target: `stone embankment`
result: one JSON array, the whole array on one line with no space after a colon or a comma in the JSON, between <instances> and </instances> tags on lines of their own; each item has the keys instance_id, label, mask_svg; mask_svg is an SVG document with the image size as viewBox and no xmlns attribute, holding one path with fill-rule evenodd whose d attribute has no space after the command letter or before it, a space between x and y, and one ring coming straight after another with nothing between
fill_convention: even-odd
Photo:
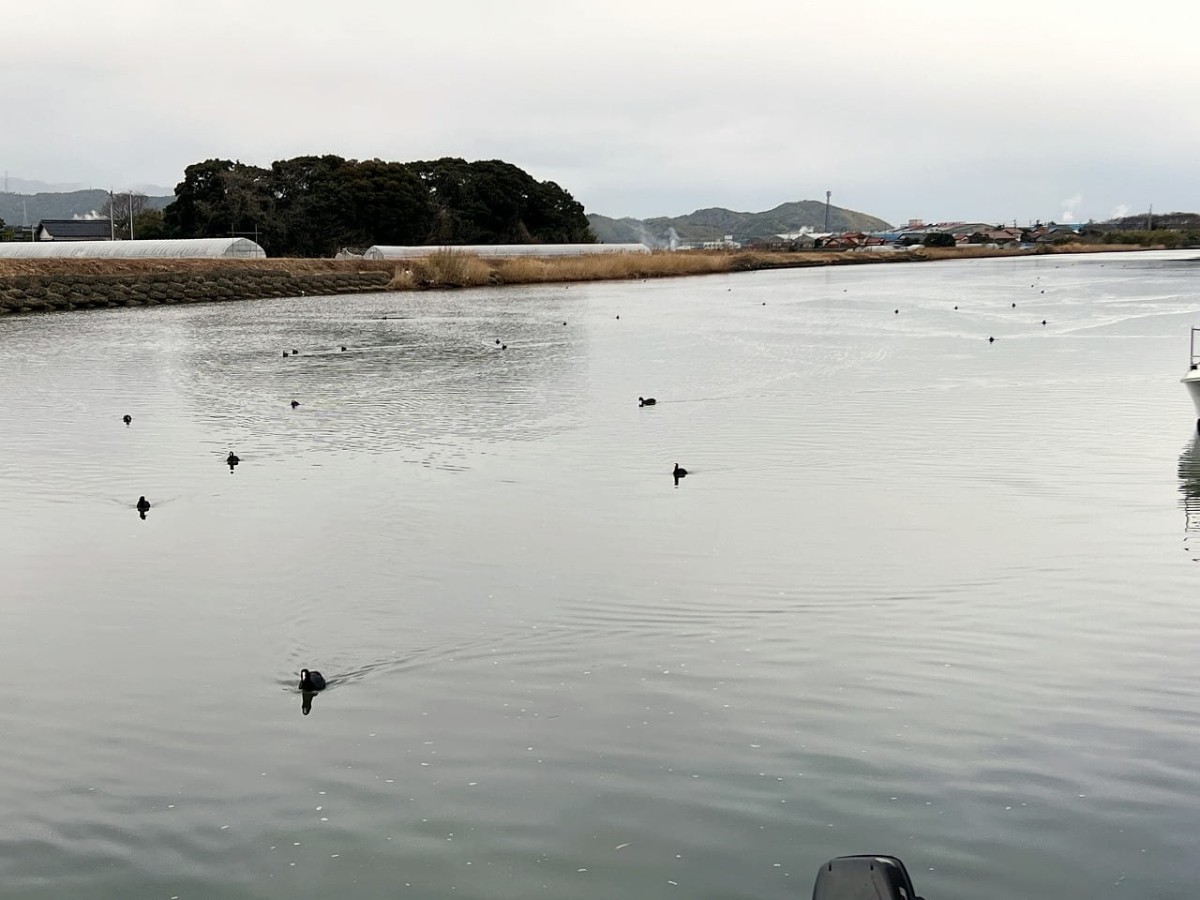
<instances>
[{"instance_id":1,"label":"stone embankment","mask_svg":"<svg viewBox=\"0 0 1200 900\"><path fill-rule=\"evenodd\" d=\"M0 314L225 301L309 295L332 295L386 290L394 274L391 266L367 269L343 267L330 271L311 271L315 267L269 268L236 262L161 266L166 271L147 271L145 267L107 264L116 272L70 271L71 267L55 266L53 270L27 274L9 274L0 267Z\"/></svg>"}]
</instances>

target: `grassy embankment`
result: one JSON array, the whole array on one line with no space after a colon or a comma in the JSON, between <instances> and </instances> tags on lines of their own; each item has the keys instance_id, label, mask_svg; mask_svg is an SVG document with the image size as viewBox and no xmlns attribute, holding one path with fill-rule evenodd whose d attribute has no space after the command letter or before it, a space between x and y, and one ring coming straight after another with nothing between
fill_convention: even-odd
<instances>
[{"instance_id":1,"label":"grassy embankment","mask_svg":"<svg viewBox=\"0 0 1200 900\"><path fill-rule=\"evenodd\" d=\"M1130 250L1129 246L1115 245L1070 244L1046 249L928 248L903 252L819 252L710 251L658 252L647 254L603 254L572 257L486 259L453 251L439 252L424 258L393 262L397 270L390 287L396 291L437 287L462 287L503 284L523 284L638 279L836 265L876 264L1033 255L1037 253L1070 253Z\"/></svg>"},{"instance_id":2,"label":"grassy embankment","mask_svg":"<svg viewBox=\"0 0 1200 900\"><path fill-rule=\"evenodd\" d=\"M236 260L0 259L0 313L163 303L198 302L387 290L397 291L484 286L642 279L819 266L862 265L1028 255L1039 252L1068 253L1128 250L1129 246L1067 245L1036 250L1002 250L982 248L932 248L896 253L712 251L658 252L647 254L603 254L569 257L487 259L454 251L439 252L425 258L393 261L284 259Z\"/></svg>"}]
</instances>

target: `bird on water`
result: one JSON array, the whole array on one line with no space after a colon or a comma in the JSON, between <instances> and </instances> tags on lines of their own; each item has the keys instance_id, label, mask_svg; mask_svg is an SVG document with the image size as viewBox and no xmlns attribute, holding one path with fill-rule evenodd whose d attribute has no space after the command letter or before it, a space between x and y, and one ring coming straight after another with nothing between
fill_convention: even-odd
<instances>
[{"instance_id":1,"label":"bird on water","mask_svg":"<svg viewBox=\"0 0 1200 900\"><path fill-rule=\"evenodd\" d=\"M301 670L301 676L298 688L302 691L310 692L323 690L326 686L326 680L319 671L311 671L306 668Z\"/></svg>"},{"instance_id":2,"label":"bird on water","mask_svg":"<svg viewBox=\"0 0 1200 900\"><path fill-rule=\"evenodd\" d=\"M147 499L143 496L140 496L137 502L136 507L140 513L144 513L150 509L151 505Z\"/></svg>"},{"instance_id":3,"label":"bird on water","mask_svg":"<svg viewBox=\"0 0 1200 900\"><path fill-rule=\"evenodd\" d=\"M240 458L231 450L226 459L226 463L231 466L235 466L240 463Z\"/></svg>"},{"instance_id":4,"label":"bird on water","mask_svg":"<svg viewBox=\"0 0 1200 900\"><path fill-rule=\"evenodd\" d=\"M687 475L688 474L688 470L682 467L676 462L674 465L673 476L678 479Z\"/></svg>"},{"instance_id":5,"label":"bird on water","mask_svg":"<svg viewBox=\"0 0 1200 900\"><path fill-rule=\"evenodd\" d=\"M127 426L132 422L132 418L129 414L125 414L122 420Z\"/></svg>"},{"instance_id":6,"label":"bird on water","mask_svg":"<svg viewBox=\"0 0 1200 900\"><path fill-rule=\"evenodd\" d=\"M645 398L639 396L639 407L656 405L657 401L656 398Z\"/></svg>"},{"instance_id":7,"label":"bird on water","mask_svg":"<svg viewBox=\"0 0 1200 900\"><path fill-rule=\"evenodd\" d=\"M300 405L298 401L292 399L291 403L291 407L294 409L298 407Z\"/></svg>"}]
</instances>

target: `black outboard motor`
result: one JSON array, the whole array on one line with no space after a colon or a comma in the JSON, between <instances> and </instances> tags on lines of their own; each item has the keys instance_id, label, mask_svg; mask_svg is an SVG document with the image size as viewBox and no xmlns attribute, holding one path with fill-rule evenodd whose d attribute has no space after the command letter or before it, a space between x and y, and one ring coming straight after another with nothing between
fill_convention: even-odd
<instances>
[{"instance_id":1,"label":"black outboard motor","mask_svg":"<svg viewBox=\"0 0 1200 900\"><path fill-rule=\"evenodd\" d=\"M855 855L834 858L823 865L819 871L813 889L812 900L922 900L916 894L910 877L902 861L898 857L877 855Z\"/></svg>"}]
</instances>

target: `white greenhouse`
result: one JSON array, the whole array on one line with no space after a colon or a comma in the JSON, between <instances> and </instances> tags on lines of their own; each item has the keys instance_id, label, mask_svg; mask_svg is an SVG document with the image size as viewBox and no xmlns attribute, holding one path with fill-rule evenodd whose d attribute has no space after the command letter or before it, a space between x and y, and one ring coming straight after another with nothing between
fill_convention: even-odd
<instances>
[{"instance_id":1,"label":"white greenhouse","mask_svg":"<svg viewBox=\"0 0 1200 900\"><path fill-rule=\"evenodd\" d=\"M129 259L152 258L167 259L262 258L267 255L261 246L247 238L202 238L198 239L129 241L84 241L0 242L0 258L70 258L93 259Z\"/></svg>"},{"instance_id":2,"label":"white greenhouse","mask_svg":"<svg viewBox=\"0 0 1200 900\"><path fill-rule=\"evenodd\" d=\"M449 252L474 255L485 258L578 256L594 254L631 253L650 253L649 249L641 243L625 244L526 244L484 245L386 246L378 245L367 248L362 257L369 260L414 259L426 257L439 252Z\"/></svg>"}]
</instances>

